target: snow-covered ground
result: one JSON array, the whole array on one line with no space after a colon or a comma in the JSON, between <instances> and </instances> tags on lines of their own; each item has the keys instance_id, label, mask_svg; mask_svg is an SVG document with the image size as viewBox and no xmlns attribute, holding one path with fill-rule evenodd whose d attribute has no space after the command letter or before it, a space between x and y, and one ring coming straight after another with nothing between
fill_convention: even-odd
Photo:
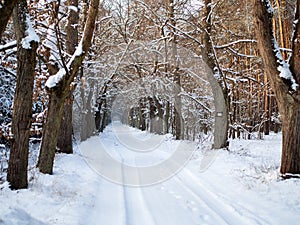
<instances>
[{"instance_id":1,"label":"snow-covered ground","mask_svg":"<svg viewBox=\"0 0 300 225\"><path fill-rule=\"evenodd\" d=\"M280 157L281 136L275 134L265 137L265 140L233 140L230 144L230 151L208 151L208 142L202 142L184 167L173 176L163 171L159 172L162 167L155 167L168 161L181 147L187 150L192 143L175 141L169 135L163 136L156 136L120 125L117 131L113 126L109 126L99 137L93 137L77 146L73 155L57 154L55 161L54 175L45 175L40 173L35 169L30 169L30 184L28 190L11 191L6 182L0 186L0 224L35 225L39 224L106 225L165 225L236 224L240 225L253 224L299 224L300 218L300 179L281 180L278 173ZM154 140L157 145L152 148L144 148L145 152L141 152L140 146L148 140ZM160 174L151 180L145 178L148 174L144 168L151 168L150 176ZM116 161L103 160L103 156L110 156ZM177 166L180 162L183 166L185 161L175 160ZM176 172L178 167L174 166L171 171ZM140 168L132 171L127 168ZM134 139L138 141L129 146Z\"/></svg>"}]
</instances>

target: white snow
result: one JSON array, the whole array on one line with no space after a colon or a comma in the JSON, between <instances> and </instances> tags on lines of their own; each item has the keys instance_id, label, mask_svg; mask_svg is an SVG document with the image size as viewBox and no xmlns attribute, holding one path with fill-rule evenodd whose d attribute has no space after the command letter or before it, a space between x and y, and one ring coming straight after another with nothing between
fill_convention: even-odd
<instances>
[{"instance_id":1,"label":"white snow","mask_svg":"<svg viewBox=\"0 0 300 225\"><path fill-rule=\"evenodd\" d=\"M77 56L78 56L82 55L83 51L82 46L83 39L81 39L80 43L79 43L73 56L75 58ZM72 58L69 62L69 65L67 66L71 66L71 64L74 59L72 61Z\"/></svg>"},{"instance_id":2,"label":"white snow","mask_svg":"<svg viewBox=\"0 0 300 225\"><path fill-rule=\"evenodd\" d=\"M99 137L93 137L77 146L73 155L57 154L54 169L54 175L45 175L40 173L35 169L30 169L30 182L29 189L25 190L11 191L6 182L0 186L0 223L4 225L19 224L53 224L92 225L96 224L113 225L171 225L228 224L232 225L277 224L298 224L300 220L300 179L280 180L278 169L280 157L281 134L266 136L265 140L233 140L230 144L230 151L209 151L209 142L202 143L182 170L170 178L162 182L147 186L133 187L118 184L108 181L99 170L100 151L105 151L118 162L119 167L115 168L109 163L104 163L102 169L112 170L114 176L127 179L129 174L124 171L124 165L147 166L161 162L170 157L182 142L173 140L170 135L162 136L157 136L121 125L109 126ZM134 138L150 146L153 139L159 146L156 151L141 152L141 146L136 142L131 145L136 151L128 148L124 143L130 144ZM138 173L136 177L140 181L144 178L142 173Z\"/></svg>"},{"instance_id":3,"label":"white snow","mask_svg":"<svg viewBox=\"0 0 300 225\"><path fill-rule=\"evenodd\" d=\"M45 84L48 88L52 88L56 86L66 74L67 72L65 68L60 68L60 69L56 74L49 77ZM75 53L74 53L69 61L66 66L68 70L70 69L71 65L73 62L76 56L78 56L82 55L83 51L82 46L82 40L83 42L82 38L76 49Z\"/></svg>"},{"instance_id":4,"label":"white snow","mask_svg":"<svg viewBox=\"0 0 300 225\"><path fill-rule=\"evenodd\" d=\"M277 59L277 61L279 65L277 68L277 69L280 73L279 76L286 79L291 81L291 88L296 91L299 85L297 83L293 76L292 72L291 72L289 63L286 62L283 58L279 47L278 46L277 42L274 37L273 42L274 49Z\"/></svg>"},{"instance_id":5,"label":"white snow","mask_svg":"<svg viewBox=\"0 0 300 225\"><path fill-rule=\"evenodd\" d=\"M27 28L25 32L26 37L22 39L21 43L23 48L26 49L31 49L30 43L33 42L39 42L40 40L34 29L30 20L30 17L28 13L26 16L26 18Z\"/></svg>"},{"instance_id":6,"label":"white snow","mask_svg":"<svg viewBox=\"0 0 300 225\"><path fill-rule=\"evenodd\" d=\"M73 11L77 13L78 11L78 7L71 5L72 6L68 6L68 9Z\"/></svg>"},{"instance_id":7,"label":"white snow","mask_svg":"<svg viewBox=\"0 0 300 225\"><path fill-rule=\"evenodd\" d=\"M292 83L292 89L296 91L298 86L298 85L295 80L289 68L289 65L286 63L285 63L281 65L276 69L280 72L280 75L279 76L286 79L291 81Z\"/></svg>"},{"instance_id":8,"label":"white snow","mask_svg":"<svg viewBox=\"0 0 300 225\"><path fill-rule=\"evenodd\" d=\"M50 76L46 82L46 87L51 88L55 87L66 74L66 72L65 68L60 68L58 72L54 75Z\"/></svg>"},{"instance_id":9,"label":"white snow","mask_svg":"<svg viewBox=\"0 0 300 225\"><path fill-rule=\"evenodd\" d=\"M221 48L226 48L236 44L243 43L243 42L250 43L255 43L258 41L251 39L239 39L241 40L237 40L223 45L218 46L214 46L214 48L220 49Z\"/></svg>"},{"instance_id":10,"label":"white snow","mask_svg":"<svg viewBox=\"0 0 300 225\"><path fill-rule=\"evenodd\" d=\"M273 45L275 53L277 58L277 63L278 61L279 65L277 69L280 73L279 75L280 77L291 81L291 87L295 92L299 86L293 76L292 72L291 72L289 63L284 60L281 53L280 48L279 48L276 40L274 36L273 39ZM262 0L262 2L266 1L268 13L273 14L274 12L272 5L269 0Z\"/></svg>"},{"instance_id":11,"label":"white snow","mask_svg":"<svg viewBox=\"0 0 300 225\"><path fill-rule=\"evenodd\" d=\"M4 45L0 45L0 51L3 51L3 49L6 49L14 46L18 43L15 41L11 41L13 42L10 42Z\"/></svg>"}]
</instances>

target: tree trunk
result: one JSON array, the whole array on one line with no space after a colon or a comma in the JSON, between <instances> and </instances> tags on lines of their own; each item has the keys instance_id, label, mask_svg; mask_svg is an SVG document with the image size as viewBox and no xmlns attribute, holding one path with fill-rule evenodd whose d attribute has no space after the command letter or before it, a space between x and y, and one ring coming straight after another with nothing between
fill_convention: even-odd
<instances>
[{"instance_id":1,"label":"tree trunk","mask_svg":"<svg viewBox=\"0 0 300 225\"><path fill-rule=\"evenodd\" d=\"M276 0L276 5L278 12L278 23L279 31L280 43L280 47L285 48L287 48L285 35L284 31L286 30L284 26L285 26L284 19L282 17L282 11L285 10L285 1L283 0ZM282 55L285 60L287 59L287 54L285 50L284 52L283 50Z\"/></svg>"},{"instance_id":2,"label":"tree trunk","mask_svg":"<svg viewBox=\"0 0 300 225\"><path fill-rule=\"evenodd\" d=\"M264 78L264 83L265 87L264 94L264 111L266 120L264 124L264 133L265 135L269 135L270 131L270 96L268 82L267 76L265 73Z\"/></svg>"},{"instance_id":3,"label":"tree trunk","mask_svg":"<svg viewBox=\"0 0 300 225\"><path fill-rule=\"evenodd\" d=\"M10 187L13 189L27 188L28 184L27 177L28 157L29 149L29 141L32 112L32 102L34 79L34 75L36 63L36 50L38 46L37 40L29 40L29 46L25 47L23 41L29 34L27 30L31 25L28 21L29 14L28 12L26 0L23 0L15 7L13 15L14 25L16 33L18 46L17 57L18 61L17 72L17 81L14 98L12 121L12 132L13 136L11 140L11 145L9 163L7 178L8 182L10 182Z\"/></svg>"},{"instance_id":4,"label":"tree trunk","mask_svg":"<svg viewBox=\"0 0 300 225\"><path fill-rule=\"evenodd\" d=\"M155 95L154 97L154 101L156 106L157 112L155 124L156 124L155 127L155 133L159 134L163 134L163 110L162 106L163 107L160 103L157 97Z\"/></svg>"},{"instance_id":5,"label":"tree trunk","mask_svg":"<svg viewBox=\"0 0 300 225\"><path fill-rule=\"evenodd\" d=\"M174 98L174 124L175 138L178 140L183 139L184 133L184 125L182 117L182 105L180 93L181 91L181 83L179 71L178 49L177 43L176 28L176 23L174 5L175 4L174 0L168 0L168 17L170 21L171 27L170 26L171 44L172 44L171 48L172 56L171 60L172 64L171 67L173 71L173 78L175 87Z\"/></svg>"},{"instance_id":6,"label":"tree trunk","mask_svg":"<svg viewBox=\"0 0 300 225\"><path fill-rule=\"evenodd\" d=\"M283 65L284 61L283 61L274 36L272 28L272 14L271 3L268 1L254 0L254 20L256 36L258 41L258 45L264 66L266 72L270 80L272 88L274 92L282 119L283 134L282 149L282 155L280 172L285 176L289 177L293 174L300 174L300 134L299 136L300 128L300 98L299 85L296 89L292 86L293 80L291 79L282 79L279 75L278 67ZM300 78L300 68L299 64L300 58L300 44L298 40L300 39L300 26L298 22L295 26L295 30L293 38L293 44L290 68L286 68L286 72L290 72L293 79L299 84ZM295 21L299 21L300 1L298 0Z\"/></svg>"},{"instance_id":7,"label":"tree trunk","mask_svg":"<svg viewBox=\"0 0 300 225\"><path fill-rule=\"evenodd\" d=\"M93 132L96 131L95 123L94 114L91 103L94 93L94 89L95 83L93 82L92 81L90 85L89 86L89 90L90 88L86 101L84 95L85 97L84 89L82 89L82 98L84 102L83 107L85 108L83 108L82 123L81 137L81 141L85 141L86 140L93 135Z\"/></svg>"},{"instance_id":8,"label":"tree trunk","mask_svg":"<svg viewBox=\"0 0 300 225\"><path fill-rule=\"evenodd\" d=\"M146 117L145 113L146 113L145 107L146 109L145 98L140 98L139 101L139 119L140 121L139 126L140 124L139 128L140 130L145 131L146 129Z\"/></svg>"},{"instance_id":9,"label":"tree trunk","mask_svg":"<svg viewBox=\"0 0 300 225\"><path fill-rule=\"evenodd\" d=\"M155 112L156 110L154 102L153 97L148 97L149 111L149 121L150 123L149 132L152 133L154 132L154 126L153 122L155 117Z\"/></svg>"},{"instance_id":10,"label":"tree trunk","mask_svg":"<svg viewBox=\"0 0 300 225\"><path fill-rule=\"evenodd\" d=\"M105 127L107 124L107 116L108 118L107 112L108 114L107 106L107 102L106 98L102 101L104 101L104 106L102 112L103 112L102 115L100 130L100 132L103 132L105 128Z\"/></svg>"},{"instance_id":11,"label":"tree trunk","mask_svg":"<svg viewBox=\"0 0 300 225\"><path fill-rule=\"evenodd\" d=\"M228 145L227 141L228 129L228 112L229 114L228 105L229 107L228 101L227 88L225 83L222 88L222 81L221 72L217 64L216 57L214 52L213 45L210 38L211 26L211 10L212 4L211 0L205 0L205 13L203 21L203 29L204 27L203 36L203 59L206 64L208 68L205 68L207 73L207 77L213 92L214 99L215 113L214 141L213 148L215 149L224 148Z\"/></svg>"},{"instance_id":12,"label":"tree trunk","mask_svg":"<svg viewBox=\"0 0 300 225\"><path fill-rule=\"evenodd\" d=\"M57 151L62 153L71 154L73 153L72 137L73 133L73 125L72 121L73 117L73 104L72 97L68 97L65 101L63 109L63 113L58 139L57 147ZM69 91L68 95L72 95L73 91Z\"/></svg>"},{"instance_id":13,"label":"tree trunk","mask_svg":"<svg viewBox=\"0 0 300 225\"><path fill-rule=\"evenodd\" d=\"M90 47L94 31L95 23L98 12L99 4L99 0L91 0L89 8L88 17L85 26L84 33L81 40L78 53L75 52L68 65L67 72L66 68L62 69L55 75L50 77L46 83L50 95L48 113L43 135L38 164L39 169L42 173L53 174L53 164L60 126L61 118L62 120L64 102L67 96L71 83L74 79L77 74L82 62ZM57 82L58 76L60 78Z\"/></svg>"},{"instance_id":14,"label":"tree trunk","mask_svg":"<svg viewBox=\"0 0 300 225\"><path fill-rule=\"evenodd\" d=\"M283 125L283 150L282 155L280 172L284 175L293 174L300 174L300 134L299 136L300 128L300 87L298 86L296 91L293 95L294 99L293 103L290 107L290 111L289 118L287 118ZM292 54L290 62L290 68L294 78L299 86L300 82L300 34L300 0L297 0L296 7L296 12L294 22L294 28L295 26L294 35L292 38Z\"/></svg>"},{"instance_id":15,"label":"tree trunk","mask_svg":"<svg viewBox=\"0 0 300 225\"><path fill-rule=\"evenodd\" d=\"M57 146L60 152L65 153L73 153L72 137L73 129L72 118L73 112L72 114L73 108L73 90L69 90L68 96L65 101L64 110L62 119L61 124ZM67 40L66 46L67 51L71 56L75 52L78 41L78 31L77 26L79 18L78 13L73 10L70 10L69 15L67 26L66 28ZM78 7L78 0L68 0L68 6Z\"/></svg>"},{"instance_id":16,"label":"tree trunk","mask_svg":"<svg viewBox=\"0 0 300 225\"><path fill-rule=\"evenodd\" d=\"M57 151L57 141L58 139L61 120L63 114L63 110L65 95L64 93L57 93L53 91L49 93L49 100L48 109L47 120L43 129L43 135L39 158L37 165L41 173L53 174L53 165L56 149Z\"/></svg>"},{"instance_id":17,"label":"tree trunk","mask_svg":"<svg viewBox=\"0 0 300 225\"><path fill-rule=\"evenodd\" d=\"M164 129L163 127L164 131L164 134L167 134L169 131L169 126L170 110L170 102L167 100L165 104L164 120Z\"/></svg>"},{"instance_id":18,"label":"tree trunk","mask_svg":"<svg viewBox=\"0 0 300 225\"><path fill-rule=\"evenodd\" d=\"M2 35L5 30L5 29L10 18L14 8L19 1L17 0L5 0L4 3L0 3L0 37L0 41L2 36Z\"/></svg>"},{"instance_id":19,"label":"tree trunk","mask_svg":"<svg viewBox=\"0 0 300 225\"><path fill-rule=\"evenodd\" d=\"M300 174L300 134L299 136L300 128L300 105L298 101L297 103L293 104L291 111L291 113L289 116L289 121L284 121L283 126L283 136L282 151L281 166L280 171L283 175L287 177L292 176L291 174Z\"/></svg>"}]
</instances>

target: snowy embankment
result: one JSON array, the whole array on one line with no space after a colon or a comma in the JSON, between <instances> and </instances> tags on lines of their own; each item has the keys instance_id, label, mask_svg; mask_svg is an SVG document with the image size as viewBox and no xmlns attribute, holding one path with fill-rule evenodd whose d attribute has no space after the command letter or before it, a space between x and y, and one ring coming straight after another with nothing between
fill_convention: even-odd
<instances>
[{"instance_id":1,"label":"snowy embankment","mask_svg":"<svg viewBox=\"0 0 300 225\"><path fill-rule=\"evenodd\" d=\"M230 143L230 151L208 151L208 143L202 143L182 170L166 180L152 185L132 187L115 183L122 183L117 179L125 180L126 175L125 166L148 166L154 162L158 164L165 161L173 154L175 149L181 142L175 141L167 135L153 138L159 146L155 146L156 153L150 149L142 153L134 151L124 143L134 137L144 141L154 136L131 128L126 128L132 136L126 136L128 132L124 132L116 136L116 131L110 126L98 137L94 137L76 147L75 155L68 155L60 154L56 156L54 175L45 175L34 170L30 170L30 185L28 190L11 191L4 182L0 187L0 224L27 224L34 225L38 224L127 225L158 225L243 224L298 224L300 220L300 179L281 180L278 175L281 139L279 135L270 135L264 140L235 140ZM94 149L104 150L121 163L114 165L102 162L102 167L97 167L96 158L102 155ZM115 171L107 176L101 172L105 169ZM138 173L136 179L142 179L143 174ZM99 143L104 147L99 149ZM91 160L90 155L96 155ZM137 142L135 148L139 148Z\"/></svg>"}]
</instances>

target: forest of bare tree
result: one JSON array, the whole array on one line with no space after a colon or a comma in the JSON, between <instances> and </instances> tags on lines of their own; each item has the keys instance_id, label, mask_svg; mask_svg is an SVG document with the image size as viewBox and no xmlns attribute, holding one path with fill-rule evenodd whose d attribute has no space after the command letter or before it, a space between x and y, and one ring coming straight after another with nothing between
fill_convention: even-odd
<instances>
[{"instance_id":1,"label":"forest of bare tree","mask_svg":"<svg viewBox=\"0 0 300 225\"><path fill-rule=\"evenodd\" d=\"M103 131L108 124L117 120L136 128L158 134L170 133L177 139L195 141L210 137L213 141L212 149L227 149L231 139L261 139L273 132L283 134L281 173L284 178L293 177L300 174L300 71L300 27L299 22L300 0L162 0L158 1L140 0L120 0L116 1L102 0L21 0L19 1L0 1L0 142L2 158L8 159L7 177L12 189L26 188L28 184L27 172L29 149L32 143L41 143L37 166L42 173L52 174L55 152L73 153L74 139L82 141Z\"/></svg>"}]
</instances>

